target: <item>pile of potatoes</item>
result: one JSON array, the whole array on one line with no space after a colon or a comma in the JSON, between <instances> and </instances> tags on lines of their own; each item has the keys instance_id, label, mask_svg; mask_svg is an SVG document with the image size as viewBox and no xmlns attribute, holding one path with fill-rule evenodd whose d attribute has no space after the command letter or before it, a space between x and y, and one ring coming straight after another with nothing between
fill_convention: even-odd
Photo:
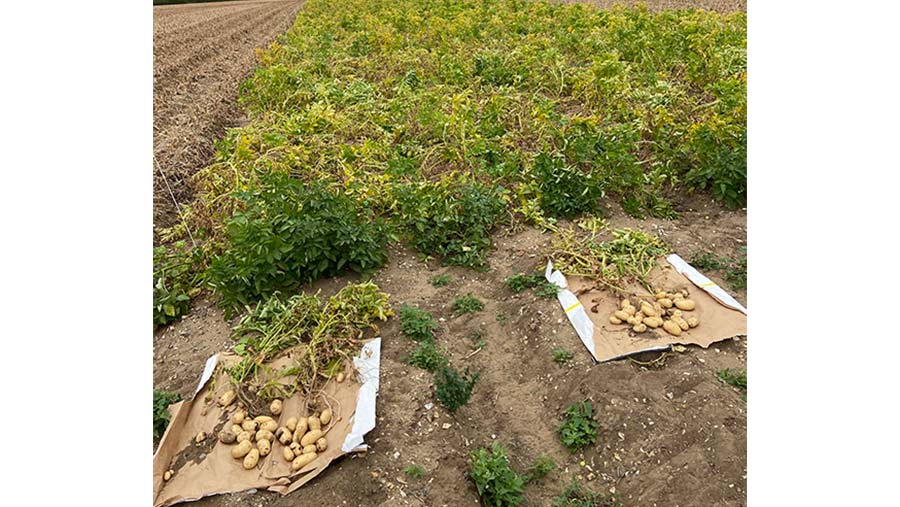
<instances>
[{"instance_id":1,"label":"pile of potatoes","mask_svg":"<svg viewBox=\"0 0 900 507\"><path fill-rule=\"evenodd\" d=\"M282 401L276 399L269 405L272 416L262 415L253 417L243 409L237 409L230 419L232 426L219 432L218 439L223 444L233 445L230 453L234 459L243 459L243 469L250 470L255 468L261 458L270 454L276 440L284 446L281 453L285 460L291 463L292 470L296 471L315 460L319 453L325 451L328 446L324 430L332 420L332 411L327 409L308 417L290 417L280 426L277 419L282 413ZM226 407L234 401L234 391L228 391L220 397L219 404Z\"/></svg>"},{"instance_id":2,"label":"pile of potatoes","mask_svg":"<svg viewBox=\"0 0 900 507\"><path fill-rule=\"evenodd\" d=\"M620 304L620 309L610 316L609 322L616 325L625 324L631 325L634 332L642 333L651 328L655 329L661 327L671 335L678 336L684 331L698 326L700 322L696 316L686 317L684 313L694 310L696 306L695 302L688 298L688 291L683 289L672 293L661 290L655 294L655 303L636 298L639 308L635 306L629 298L623 299Z\"/></svg>"}]
</instances>

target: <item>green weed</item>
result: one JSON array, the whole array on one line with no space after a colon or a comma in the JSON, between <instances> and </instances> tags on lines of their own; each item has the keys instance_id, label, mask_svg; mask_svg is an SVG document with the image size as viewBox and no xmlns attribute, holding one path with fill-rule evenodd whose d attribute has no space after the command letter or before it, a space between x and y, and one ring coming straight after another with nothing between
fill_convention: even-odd
<instances>
[{"instance_id":1,"label":"green weed","mask_svg":"<svg viewBox=\"0 0 900 507\"><path fill-rule=\"evenodd\" d=\"M401 307L399 314L402 332L410 339L416 342L434 341L434 333L438 327L437 323L429 312L418 308L409 306L404 304Z\"/></svg>"},{"instance_id":2,"label":"green weed","mask_svg":"<svg viewBox=\"0 0 900 507\"><path fill-rule=\"evenodd\" d=\"M690 264L699 270L715 270L723 273L726 281L736 290L741 290L746 288L747 280L747 259L746 248L742 248L739 257L733 260L723 256L718 256L711 252L703 252L693 257Z\"/></svg>"},{"instance_id":3,"label":"green weed","mask_svg":"<svg viewBox=\"0 0 900 507\"><path fill-rule=\"evenodd\" d=\"M404 468L403 472L415 479L419 479L423 477L426 471L421 466L413 464L414 465L409 465Z\"/></svg>"},{"instance_id":4,"label":"green weed","mask_svg":"<svg viewBox=\"0 0 900 507\"><path fill-rule=\"evenodd\" d=\"M464 405L468 403L470 397L475 384L480 376L479 373L470 374L468 369L461 375L457 370L447 365L444 365L437 370L435 377L435 394L437 398L450 412L454 412Z\"/></svg>"},{"instance_id":5,"label":"green weed","mask_svg":"<svg viewBox=\"0 0 900 507\"><path fill-rule=\"evenodd\" d=\"M517 294L528 288L535 288L535 294L540 297L549 298L555 297L559 291L559 287L547 280L541 272L537 272L530 274L518 273L507 278L506 281L507 286Z\"/></svg>"},{"instance_id":6,"label":"green weed","mask_svg":"<svg viewBox=\"0 0 900 507\"><path fill-rule=\"evenodd\" d=\"M562 444L572 452L576 452L586 446L592 444L596 441L598 424L593 418L593 407L589 401L583 401L569 406L565 412L565 417L564 421L558 430Z\"/></svg>"},{"instance_id":7,"label":"green weed","mask_svg":"<svg viewBox=\"0 0 900 507\"><path fill-rule=\"evenodd\" d=\"M724 382L737 388L745 394L747 391L747 381L746 370L737 370L725 369L718 372L718 378Z\"/></svg>"},{"instance_id":8,"label":"green weed","mask_svg":"<svg viewBox=\"0 0 900 507\"><path fill-rule=\"evenodd\" d=\"M542 454L536 458L533 464L528 469L524 477L523 477L525 484L542 478L557 468L557 466L554 460L548 456Z\"/></svg>"},{"instance_id":9,"label":"green weed","mask_svg":"<svg viewBox=\"0 0 900 507\"><path fill-rule=\"evenodd\" d=\"M560 495L553 497L551 507L622 507L622 504L614 497L592 492L584 488L574 475L571 482Z\"/></svg>"},{"instance_id":10,"label":"green weed","mask_svg":"<svg viewBox=\"0 0 900 507\"><path fill-rule=\"evenodd\" d=\"M442 287L448 285L451 281L450 275L446 274L440 274L429 278L429 283L437 288Z\"/></svg>"},{"instance_id":11,"label":"green weed","mask_svg":"<svg viewBox=\"0 0 900 507\"><path fill-rule=\"evenodd\" d=\"M556 363L561 365L564 364L573 358L573 354L565 349L558 348L553 351L553 359Z\"/></svg>"},{"instance_id":12,"label":"green weed","mask_svg":"<svg viewBox=\"0 0 900 507\"><path fill-rule=\"evenodd\" d=\"M161 245L153 249L154 277L153 302L153 316L154 328L168 323L188 313L192 296L197 294L195 269L198 261L196 256L198 252L187 248L185 241L178 241L169 246Z\"/></svg>"},{"instance_id":13,"label":"green weed","mask_svg":"<svg viewBox=\"0 0 900 507\"><path fill-rule=\"evenodd\" d=\"M524 500L523 495L525 480L510 468L509 461L504 448L499 442L493 441L490 449L484 448L477 449L471 453L469 464L470 468L469 475L475 483L482 505L486 507L514 507L520 505Z\"/></svg>"},{"instance_id":14,"label":"green weed","mask_svg":"<svg viewBox=\"0 0 900 507\"><path fill-rule=\"evenodd\" d=\"M459 316L480 311L484 308L484 303L480 300L470 294L466 294L455 299L452 305L452 308L454 316Z\"/></svg>"},{"instance_id":15,"label":"green weed","mask_svg":"<svg viewBox=\"0 0 900 507\"><path fill-rule=\"evenodd\" d=\"M417 347L410 354L407 361L411 365L416 366L430 372L434 372L448 363L446 355L446 351L438 351L433 340L426 340L420 342Z\"/></svg>"}]
</instances>

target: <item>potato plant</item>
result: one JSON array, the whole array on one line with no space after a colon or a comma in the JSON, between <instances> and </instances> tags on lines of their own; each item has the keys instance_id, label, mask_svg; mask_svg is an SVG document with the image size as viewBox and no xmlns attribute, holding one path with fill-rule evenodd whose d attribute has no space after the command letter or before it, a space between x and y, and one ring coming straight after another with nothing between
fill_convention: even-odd
<instances>
[{"instance_id":1,"label":"potato plant","mask_svg":"<svg viewBox=\"0 0 900 507\"><path fill-rule=\"evenodd\" d=\"M387 223L424 255L439 257L444 263L483 268L494 228L515 219L548 226L558 218L599 213L607 199L617 199L630 214L671 215L666 196L685 191L703 191L731 206L742 206L746 197L746 15L689 10L658 12L624 6L601 10L588 6L517 0L394 0L309 0L290 31L260 54L261 66L241 87L241 100L250 120L246 126L230 130L218 147L214 162L195 177L200 199L192 214L193 227L207 240L205 251L218 258L207 277L229 306L245 303L289 285L350 269L363 271L382 264ZM278 204L272 175L291 175L299 188L319 183L317 199L296 188L289 193L313 212L308 219ZM339 245L333 256L312 240L311 231ZM276 240L282 228L291 231L284 243ZM310 249L309 259L296 253Z\"/></svg>"}]
</instances>

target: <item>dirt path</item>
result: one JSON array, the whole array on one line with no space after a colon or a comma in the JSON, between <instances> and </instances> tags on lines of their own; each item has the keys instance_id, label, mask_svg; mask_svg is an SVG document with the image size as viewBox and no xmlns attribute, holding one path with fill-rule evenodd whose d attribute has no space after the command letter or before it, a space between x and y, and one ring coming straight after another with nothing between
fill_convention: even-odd
<instances>
[{"instance_id":1,"label":"dirt path","mask_svg":"<svg viewBox=\"0 0 900 507\"><path fill-rule=\"evenodd\" d=\"M237 103L238 86L252 71L257 64L253 49L266 46L292 24L302 0L248 0L244 1L163 6L154 7L154 228L170 227L179 220L165 181L169 184L177 200L182 204L190 200L190 192L185 179L209 162L215 141L223 136L226 128L239 125L243 118ZM161 169L165 174L165 180L158 174Z\"/></svg>"}]
</instances>

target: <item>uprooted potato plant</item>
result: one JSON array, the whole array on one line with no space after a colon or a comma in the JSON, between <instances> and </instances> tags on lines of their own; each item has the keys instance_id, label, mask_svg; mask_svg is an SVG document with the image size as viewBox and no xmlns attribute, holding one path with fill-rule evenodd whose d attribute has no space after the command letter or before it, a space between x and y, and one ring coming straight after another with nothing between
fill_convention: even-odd
<instances>
[{"instance_id":1,"label":"uprooted potato plant","mask_svg":"<svg viewBox=\"0 0 900 507\"><path fill-rule=\"evenodd\" d=\"M378 331L377 322L385 320L393 314L386 295L372 282L349 284L323 303L317 295L298 294L286 299L276 294L250 309L234 329L233 338L238 341L233 350L241 359L226 370L244 406L253 407L270 400L288 398L298 391L308 400L329 380L341 372L359 350L367 330ZM292 364L276 370L267 364L290 349L295 352Z\"/></svg>"}]
</instances>

